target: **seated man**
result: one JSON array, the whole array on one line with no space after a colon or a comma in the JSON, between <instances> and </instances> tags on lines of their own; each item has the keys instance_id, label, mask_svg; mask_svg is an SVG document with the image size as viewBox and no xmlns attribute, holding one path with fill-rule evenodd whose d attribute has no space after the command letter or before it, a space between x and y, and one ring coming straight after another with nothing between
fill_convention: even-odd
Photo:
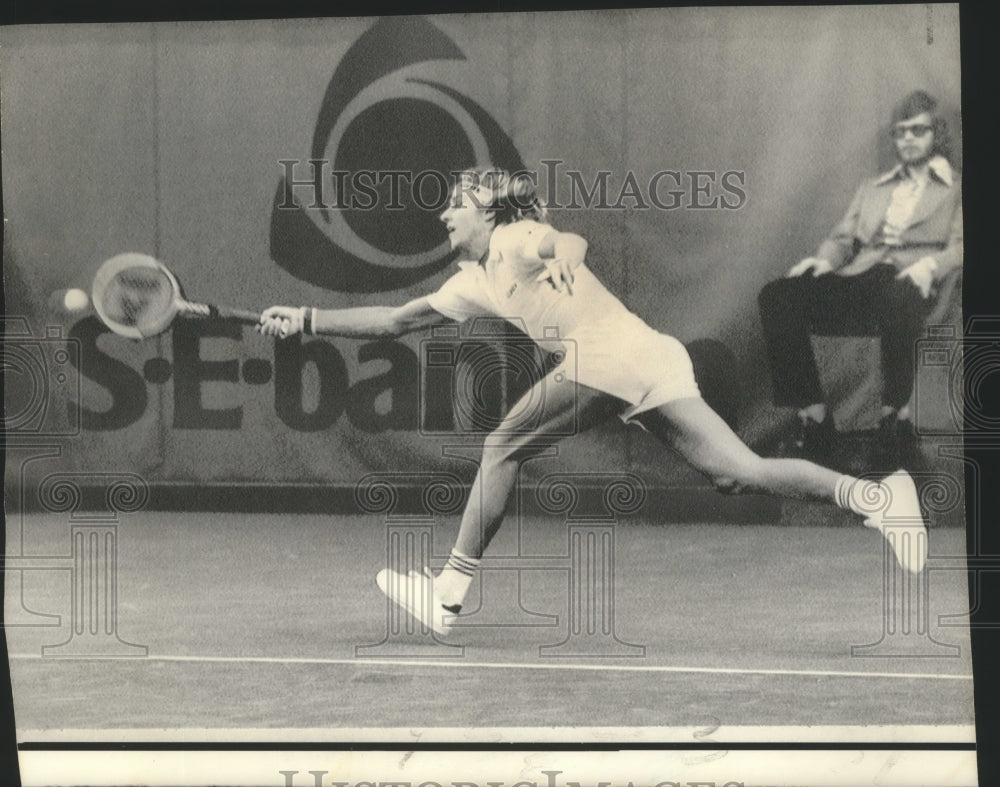
<instances>
[{"instance_id":1,"label":"seated man","mask_svg":"<svg viewBox=\"0 0 1000 787\"><path fill-rule=\"evenodd\" d=\"M760 293L759 304L773 381L775 405L797 407L802 426L797 445L804 455L821 459L832 433L809 334L825 335L873 335L881 338L883 389L881 434L892 439L909 425L906 408L914 382L914 342L920 337L936 285L945 275L962 264L962 216L960 175L949 164L950 149L946 123L937 113L937 101L922 90L907 95L892 111L890 130L898 162L892 170L861 183L845 215L813 255L792 266L784 278L767 284Z\"/></svg>"}]
</instances>

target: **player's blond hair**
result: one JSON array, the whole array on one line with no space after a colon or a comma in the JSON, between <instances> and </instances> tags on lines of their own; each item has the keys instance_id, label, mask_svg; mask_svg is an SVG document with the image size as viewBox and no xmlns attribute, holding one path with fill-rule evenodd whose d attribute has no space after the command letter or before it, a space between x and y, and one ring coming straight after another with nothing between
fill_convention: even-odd
<instances>
[{"instance_id":1,"label":"player's blond hair","mask_svg":"<svg viewBox=\"0 0 1000 787\"><path fill-rule=\"evenodd\" d=\"M468 169L458 174L456 185L456 195L460 198L483 200L480 189L485 189L489 194L489 203L479 206L494 212L496 225L507 224L527 219L543 222L547 222L547 210L537 194L535 174L525 171L520 171L512 174L502 168L488 166Z\"/></svg>"}]
</instances>

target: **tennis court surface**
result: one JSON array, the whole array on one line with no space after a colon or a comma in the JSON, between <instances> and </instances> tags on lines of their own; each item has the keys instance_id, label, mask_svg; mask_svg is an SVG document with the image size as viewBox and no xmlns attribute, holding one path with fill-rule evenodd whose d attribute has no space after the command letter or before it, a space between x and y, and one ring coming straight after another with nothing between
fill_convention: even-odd
<instances>
[{"instance_id":1,"label":"tennis court surface","mask_svg":"<svg viewBox=\"0 0 1000 787\"><path fill-rule=\"evenodd\" d=\"M576 575L565 521L537 516L501 531L490 553L481 593L474 589L464 620L443 645L395 616L374 584L374 573L385 564L391 527L376 516L141 512L123 516L117 526L117 615L108 636L98 610L72 610L73 598L96 604L73 568L70 526L62 516L34 514L8 520L8 556L20 555L22 570L8 571L5 609L17 725L21 742L67 734L80 740L128 729L124 736L185 738L187 730L215 730L222 740L321 731L327 740L390 739L423 728L478 728L462 736L496 740L506 728L630 728L629 737L643 734L636 729L759 727L891 726L901 738L971 740L974 721L963 530L933 528L926 582L909 596L884 579L882 541L873 531L840 525L661 524L633 518L606 530L608 550L579 564L598 579L592 599ZM441 566L457 524L442 520L433 525L432 565ZM70 658L74 642L121 642L117 657ZM581 604L600 607L600 620L581 612Z\"/></svg>"}]
</instances>

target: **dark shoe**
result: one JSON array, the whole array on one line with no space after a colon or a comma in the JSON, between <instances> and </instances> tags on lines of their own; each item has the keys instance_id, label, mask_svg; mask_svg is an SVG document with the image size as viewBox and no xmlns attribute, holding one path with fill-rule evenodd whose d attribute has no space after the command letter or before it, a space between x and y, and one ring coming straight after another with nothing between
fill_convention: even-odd
<instances>
[{"instance_id":1,"label":"dark shoe","mask_svg":"<svg viewBox=\"0 0 1000 787\"><path fill-rule=\"evenodd\" d=\"M921 470L923 461L917 437L912 422L907 419L900 419L895 412L881 418L877 436L877 466L881 469L892 470L900 468L911 470Z\"/></svg>"},{"instance_id":2,"label":"dark shoe","mask_svg":"<svg viewBox=\"0 0 1000 787\"><path fill-rule=\"evenodd\" d=\"M911 471L917 471L923 469L924 461L919 442L912 421L904 419L898 419L896 423L895 436L898 466Z\"/></svg>"},{"instance_id":3,"label":"dark shoe","mask_svg":"<svg viewBox=\"0 0 1000 787\"><path fill-rule=\"evenodd\" d=\"M899 422L897 413L893 412L882 416L876 431L872 454L872 462L874 469L890 472L900 467L900 458L899 445L897 439L897 427Z\"/></svg>"},{"instance_id":4,"label":"dark shoe","mask_svg":"<svg viewBox=\"0 0 1000 787\"><path fill-rule=\"evenodd\" d=\"M794 456L821 464L828 461L832 450L835 434L832 418L827 417L822 423L807 419L801 423L798 434L793 444Z\"/></svg>"}]
</instances>

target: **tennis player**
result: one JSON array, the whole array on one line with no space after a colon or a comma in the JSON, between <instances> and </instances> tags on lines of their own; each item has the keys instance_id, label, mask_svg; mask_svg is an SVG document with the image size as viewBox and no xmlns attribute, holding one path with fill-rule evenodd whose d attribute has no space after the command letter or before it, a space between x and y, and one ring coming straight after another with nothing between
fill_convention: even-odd
<instances>
[{"instance_id":1,"label":"tennis player","mask_svg":"<svg viewBox=\"0 0 1000 787\"><path fill-rule=\"evenodd\" d=\"M439 290L398 307L378 306L329 310L275 305L261 315L260 332L284 338L300 333L360 338L394 337L445 322L487 316L509 319L536 341L550 347L554 336L564 340L564 359L515 404L502 424L486 438L480 466L463 515L455 547L441 572L403 576L386 568L377 574L376 583L392 600L439 634L447 634L472 582L484 552L501 525L520 462L544 449L572 429L579 433L616 414L627 423L637 423L680 454L724 493L766 493L807 500L825 501L851 511L888 540L901 567L916 574L924 568L926 532L913 479L902 469L877 483L840 474L802 459L762 458L749 449L701 397L685 347L675 338L653 330L602 285L584 262L588 244L581 236L552 228L530 178L483 167L460 175L442 218L453 248L460 252L459 269ZM540 402L541 412L531 409L534 428L528 431L522 422L531 402Z\"/></svg>"}]
</instances>

